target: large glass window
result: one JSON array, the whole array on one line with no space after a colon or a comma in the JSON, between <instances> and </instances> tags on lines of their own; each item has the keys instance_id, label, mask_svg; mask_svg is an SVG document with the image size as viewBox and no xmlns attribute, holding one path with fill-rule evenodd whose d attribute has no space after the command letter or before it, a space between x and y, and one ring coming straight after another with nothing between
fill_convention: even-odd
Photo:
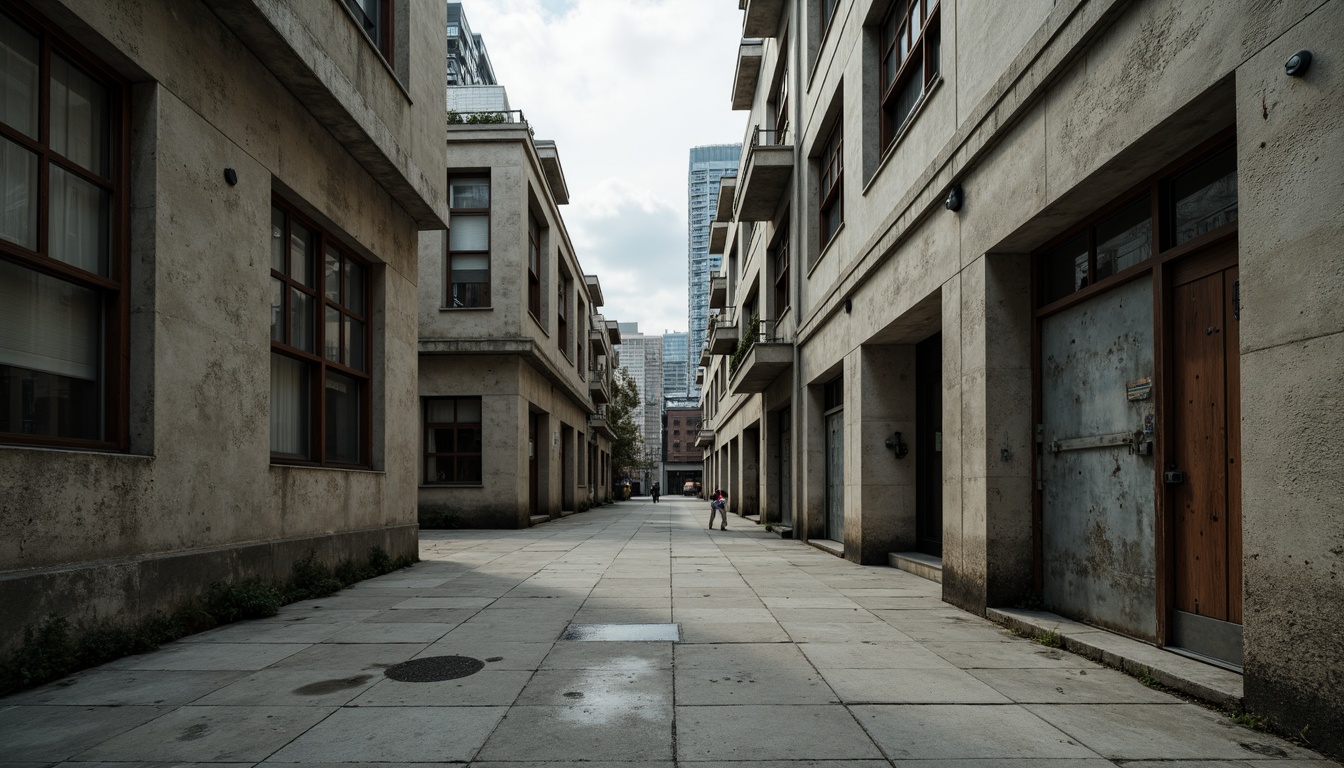
<instances>
[{"instance_id":1,"label":"large glass window","mask_svg":"<svg viewBox=\"0 0 1344 768\"><path fill-rule=\"evenodd\" d=\"M393 0L344 0L361 28L389 64L393 63L394 46L393 37L395 25L393 21Z\"/></svg>"},{"instance_id":2,"label":"large glass window","mask_svg":"<svg viewBox=\"0 0 1344 768\"><path fill-rule=\"evenodd\" d=\"M570 305L569 296L571 292L572 280L570 276L564 272L562 267L558 280L557 305L557 348L568 356L570 348Z\"/></svg>"},{"instance_id":3,"label":"large glass window","mask_svg":"<svg viewBox=\"0 0 1344 768\"><path fill-rule=\"evenodd\" d=\"M540 321L542 314L541 306L542 240L541 225L535 216L529 212L529 259L528 263L529 309L532 315Z\"/></svg>"},{"instance_id":4,"label":"large glass window","mask_svg":"<svg viewBox=\"0 0 1344 768\"><path fill-rule=\"evenodd\" d=\"M369 268L332 237L279 203L272 208L271 271L271 389L270 438L272 459L288 462L359 466L369 465L369 411L370 383Z\"/></svg>"},{"instance_id":5,"label":"large glass window","mask_svg":"<svg viewBox=\"0 0 1344 768\"><path fill-rule=\"evenodd\" d=\"M0 13L0 442L112 449L125 447L125 326L127 315L124 206L119 181L126 169L119 125L126 112L126 87L119 78L66 41L45 20L13 10Z\"/></svg>"},{"instance_id":6,"label":"large glass window","mask_svg":"<svg viewBox=\"0 0 1344 768\"><path fill-rule=\"evenodd\" d=\"M1235 162L1235 146L1220 151L1188 171L1173 178L1170 183L1171 210L1170 215L1171 233L1168 244L1176 246L1237 220L1238 216L1237 174Z\"/></svg>"},{"instance_id":7,"label":"large glass window","mask_svg":"<svg viewBox=\"0 0 1344 768\"><path fill-rule=\"evenodd\" d=\"M774 296L774 310L775 318L779 319L790 308L789 275L789 222L786 217L780 226L780 233L776 240L773 250Z\"/></svg>"},{"instance_id":8,"label":"large glass window","mask_svg":"<svg viewBox=\"0 0 1344 768\"><path fill-rule=\"evenodd\" d=\"M456 308L482 308L491 306L490 285L491 278L490 259L490 181L485 176L449 179L450 204L447 307Z\"/></svg>"},{"instance_id":9,"label":"large glass window","mask_svg":"<svg viewBox=\"0 0 1344 768\"><path fill-rule=\"evenodd\" d=\"M881 139L884 150L889 147L938 75L940 66L940 19L937 0L895 0L880 28L880 83Z\"/></svg>"},{"instance_id":10,"label":"large glass window","mask_svg":"<svg viewBox=\"0 0 1344 768\"><path fill-rule=\"evenodd\" d=\"M425 435L424 440L425 459L424 482L428 484L459 484L476 485L482 483L482 401L480 397L437 397L424 400Z\"/></svg>"},{"instance_id":11,"label":"large glass window","mask_svg":"<svg viewBox=\"0 0 1344 768\"><path fill-rule=\"evenodd\" d=\"M822 148L819 187L820 243L822 247L829 243L843 221L843 142L842 127L839 120Z\"/></svg>"}]
</instances>

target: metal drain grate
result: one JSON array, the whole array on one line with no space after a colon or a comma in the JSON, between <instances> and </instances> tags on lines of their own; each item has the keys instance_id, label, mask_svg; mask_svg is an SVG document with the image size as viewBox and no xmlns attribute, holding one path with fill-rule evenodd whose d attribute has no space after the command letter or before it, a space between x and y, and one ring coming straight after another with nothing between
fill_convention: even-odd
<instances>
[{"instance_id":1,"label":"metal drain grate","mask_svg":"<svg viewBox=\"0 0 1344 768\"><path fill-rule=\"evenodd\" d=\"M560 639L565 641L658 642L680 642L679 624L671 623L648 624L570 624Z\"/></svg>"},{"instance_id":2,"label":"metal drain grate","mask_svg":"<svg viewBox=\"0 0 1344 768\"><path fill-rule=\"evenodd\" d=\"M467 677L480 671L484 666L484 662L475 658L460 656L438 656L411 660L388 668L384 673L386 677L402 682L420 683L445 681Z\"/></svg>"}]
</instances>

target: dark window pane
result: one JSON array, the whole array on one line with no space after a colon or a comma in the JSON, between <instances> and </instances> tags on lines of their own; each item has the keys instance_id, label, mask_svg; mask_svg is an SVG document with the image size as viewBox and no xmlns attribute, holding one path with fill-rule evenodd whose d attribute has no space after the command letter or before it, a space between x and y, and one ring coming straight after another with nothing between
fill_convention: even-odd
<instances>
[{"instance_id":1,"label":"dark window pane","mask_svg":"<svg viewBox=\"0 0 1344 768\"><path fill-rule=\"evenodd\" d=\"M452 218L449 231L449 249L454 252L471 251L485 251L489 249L489 228L490 220L488 215L457 215Z\"/></svg>"},{"instance_id":2,"label":"dark window pane","mask_svg":"<svg viewBox=\"0 0 1344 768\"><path fill-rule=\"evenodd\" d=\"M0 73L0 121L34 139L38 138L39 118L39 63L40 57L38 40L6 16L0 14Z\"/></svg>"},{"instance_id":3,"label":"dark window pane","mask_svg":"<svg viewBox=\"0 0 1344 768\"><path fill-rule=\"evenodd\" d=\"M292 287L290 293L291 332L290 345L308 352L314 352L315 341L314 298Z\"/></svg>"},{"instance_id":4,"label":"dark window pane","mask_svg":"<svg viewBox=\"0 0 1344 768\"><path fill-rule=\"evenodd\" d=\"M51 437L96 440L102 438L100 406L100 388L98 382L0 364L0 432Z\"/></svg>"},{"instance_id":5,"label":"dark window pane","mask_svg":"<svg viewBox=\"0 0 1344 768\"><path fill-rule=\"evenodd\" d=\"M49 248L51 257L94 274L109 276L110 208L110 194L53 164L50 175Z\"/></svg>"},{"instance_id":6,"label":"dark window pane","mask_svg":"<svg viewBox=\"0 0 1344 768\"><path fill-rule=\"evenodd\" d=\"M283 300L285 288L283 281L273 278L272 283L271 310L271 340L284 343L284 311Z\"/></svg>"},{"instance_id":7,"label":"dark window pane","mask_svg":"<svg viewBox=\"0 0 1344 768\"><path fill-rule=\"evenodd\" d=\"M356 464L360 461L361 409L360 381L328 370L326 382L325 444L327 461Z\"/></svg>"},{"instance_id":8,"label":"dark window pane","mask_svg":"<svg viewBox=\"0 0 1344 768\"><path fill-rule=\"evenodd\" d=\"M481 421L481 400L478 398L459 398L457 401L457 413L456 422L462 424L479 424Z\"/></svg>"},{"instance_id":9,"label":"dark window pane","mask_svg":"<svg viewBox=\"0 0 1344 768\"><path fill-rule=\"evenodd\" d=\"M340 303L341 260L339 252L327 246L324 261L324 285L326 298L334 302Z\"/></svg>"},{"instance_id":10,"label":"dark window pane","mask_svg":"<svg viewBox=\"0 0 1344 768\"><path fill-rule=\"evenodd\" d=\"M345 357L344 364L357 370L364 371L366 367L365 354L365 335L364 326L362 322L345 317L344 321L345 341Z\"/></svg>"},{"instance_id":11,"label":"dark window pane","mask_svg":"<svg viewBox=\"0 0 1344 768\"><path fill-rule=\"evenodd\" d=\"M455 430L451 428L434 428L429 430L427 450L431 453L450 453L455 452L456 448Z\"/></svg>"},{"instance_id":12,"label":"dark window pane","mask_svg":"<svg viewBox=\"0 0 1344 768\"><path fill-rule=\"evenodd\" d=\"M455 458L450 456L432 456L427 458L426 481L432 483L450 483L455 482Z\"/></svg>"},{"instance_id":13,"label":"dark window pane","mask_svg":"<svg viewBox=\"0 0 1344 768\"><path fill-rule=\"evenodd\" d=\"M484 178L459 179L450 181L450 207L457 209L464 208L468 209L489 207L489 180ZM453 225L450 221L450 230Z\"/></svg>"},{"instance_id":14,"label":"dark window pane","mask_svg":"<svg viewBox=\"0 0 1344 768\"><path fill-rule=\"evenodd\" d=\"M0 139L0 237L30 250L36 250L38 229L38 156L6 139Z\"/></svg>"},{"instance_id":15,"label":"dark window pane","mask_svg":"<svg viewBox=\"0 0 1344 768\"><path fill-rule=\"evenodd\" d=\"M331 307L325 307L324 337L324 355L327 360L338 362L343 362L340 354L341 332L341 323L342 317L339 311Z\"/></svg>"},{"instance_id":16,"label":"dark window pane","mask_svg":"<svg viewBox=\"0 0 1344 768\"><path fill-rule=\"evenodd\" d=\"M309 458L310 425L309 421L311 394L308 365L283 355L271 353L270 440L272 454L293 458Z\"/></svg>"},{"instance_id":17,"label":"dark window pane","mask_svg":"<svg viewBox=\"0 0 1344 768\"><path fill-rule=\"evenodd\" d=\"M1150 257L1152 248L1151 205L1148 197L1144 197L1098 224L1096 230L1097 251L1096 258L1097 269L1096 280L1101 280L1142 262Z\"/></svg>"},{"instance_id":18,"label":"dark window pane","mask_svg":"<svg viewBox=\"0 0 1344 768\"><path fill-rule=\"evenodd\" d=\"M459 429L457 435L458 443L457 450L461 453L480 453L482 449L482 431L479 427Z\"/></svg>"},{"instance_id":19,"label":"dark window pane","mask_svg":"<svg viewBox=\"0 0 1344 768\"><path fill-rule=\"evenodd\" d=\"M434 424L444 424L455 423L455 401L447 398L439 398L426 401L426 422Z\"/></svg>"},{"instance_id":20,"label":"dark window pane","mask_svg":"<svg viewBox=\"0 0 1344 768\"><path fill-rule=\"evenodd\" d=\"M910 74L902 85L894 103L891 119L891 126L894 131L899 131L918 103L923 91L924 77L923 60L912 62Z\"/></svg>"},{"instance_id":21,"label":"dark window pane","mask_svg":"<svg viewBox=\"0 0 1344 768\"><path fill-rule=\"evenodd\" d=\"M313 236L312 232L297 222L291 221L290 226L291 231L290 242L291 257L289 275L295 280L307 286L312 287L314 278L312 265L313 245Z\"/></svg>"},{"instance_id":22,"label":"dark window pane","mask_svg":"<svg viewBox=\"0 0 1344 768\"><path fill-rule=\"evenodd\" d=\"M1049 303L1064 297L1088 285L1088 249L1086 232L1045 255L1043 262L1043 303Z\"/></svg>"},{"instance_id":23,"label":"dark window pane","mask_svg":"<svg viewBox=\"0 0 1344 768\"><path fill-rule=\"evenodd\" d=\"M107 89L60 56L54 54L51 59L50 124L51 148L84 168L105 178L108 176L109 101Z\"/></svg>"},{"instance_id":24,"label":"dark window pane","mask_svg":"<svg viewBox=\"0 0 1344 768\"><path fill-rule=\"evenodd\" d=\"M465 457L459 457L456 462L457 474L456 481L462 483L480 483L482 479L482 464L480 456L469 456Z\"/></svg>"},{"instance_id":25,"label":"dark window pane","mask_svg":"<svg viewBox=\"0 0 1344 768\"><path fill-rule=\"evenodd\" d=\"M282 274L286 273L284 232L285 216L283 212L277 208L272 208L271 268Z\"/></svg>"},{"instance_id":26,"label":"dark window pane","mask_svg":"<svg viewBox=\"0 0 1344 768\"><path fill-rule=\"evenodd\" d=\"M1230 147L1171 181L1171 198L1173 202L1173 245L1178 245L1238 219L1237 177L1235 147Z\"/></svg>"},{"instance_id":27,"label":"dark window pane","mask_svg":"<svg viewBox=\"0 0 1344 768\"><path fill-rule=\"evenodd\" d=\"M346 284L345 289L344 304L350 311L362 316L366 315L365 300L365 268L351 259L345 259L345 276Z\"/></svg>"}]
</instances>

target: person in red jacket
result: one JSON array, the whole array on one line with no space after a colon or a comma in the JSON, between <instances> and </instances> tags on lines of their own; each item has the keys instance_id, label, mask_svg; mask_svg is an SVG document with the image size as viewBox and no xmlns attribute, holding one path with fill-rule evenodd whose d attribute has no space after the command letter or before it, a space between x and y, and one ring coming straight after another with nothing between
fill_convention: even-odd
<instances>
[{"instance_id":1,"label":"person in red jacket","mask_svg":"<svg viewBox=\"0 0 1344 768\"><path fill-rule=\"evenodd\" d=\"M711 514L709 527L712 531L716 512L722 516L722 523L721 530L726 530L726 517L727 493L720 489L716 489L711 498Z\"/></svg>"}]
</instances>

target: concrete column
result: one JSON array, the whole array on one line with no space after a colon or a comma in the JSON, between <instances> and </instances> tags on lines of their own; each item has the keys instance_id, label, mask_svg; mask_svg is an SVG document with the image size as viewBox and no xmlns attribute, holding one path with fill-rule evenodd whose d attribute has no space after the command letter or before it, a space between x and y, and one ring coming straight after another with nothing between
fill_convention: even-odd
<instances>
[{"instance_id":1,"label":"concrete column","mask_svg":"<svg viewBox=\"0 0 1344 768\"><path fill-rule=\"evenodd\" d=\"M945 332L945 348L959 347L959 365L945 368L944 376L960 375L960 393L944 409L960 411L958 447L944 458L946 469L960 452L960 509L944 506L945 542L951 539L949 528L956 529L955 557L943 559L944 599L966 609L982 613L986 607L1015 604L1031 593L1033 578L1031 452L1033 447L1031 346L1030 259L1025 255L993 255L979 257L960 272L959 338Z\"/></svg>"},{"instance_id":2,"label":"concrete column","mask_svg":"<svg viewBox=\"0 0 1344 768\"><path fill-rule=\"evenodd\" d=\"M846 472L847 476L845 550L846 559L863 564L886 564L888 552L913 550L915 539L915 458L913 452L900 460L885 444L886 438L899 431L908 445L913 444L915 425L915 358L913 345L873 345L860 347L854 355L853 376L846 377Z\"/></svg>"},{"instance_id":3,"label":"concrete column","mask_svg":"<svg viewBox=\"0 0 1344 768\"><path fill-rule=\"evenodd\" d=\"M1244 561L1244 658L1246 707L1328 751L1344 755L1344 635L1339 608L1344 605L1344 475L1341 471L1339 436L1344 429L1344 301L1344 271L1340 252L1344 244L1344 80L1337 51L1344 34L1344 1L1323 6L1237 69L1237 155L1240 220L1239 245L1241 297L1242 510ZM1318 56L1304 78L1285 77L1283 61L1303 48Z\"/></svg>"},{"instance_id":4,"label":"concrete column","mask_svg":"<svg viewBox=\"0 0 1344 768\"><path fill-rule=\"evenodd\" d=\"M799 409L798 420L801 428L794 438L798 472L795 478L795 506L798 511L796 522L802 531L795 529L795 537L808 539L825 537L825 443L824 394L823 385L805 386L799 394Z\"/></svg>"},{"instance_id":5,"label":"concrete column","mask_svg":"<svg viewBox=\"0 0 1344 768\"><path fill-rule=\"evenodd\" d=\"M760 467L761 445L759 422L756 426L743 430L740 447L741 457L741 513L745 515L761 514L761 478Z\"/></svg>"}]
</instances>

